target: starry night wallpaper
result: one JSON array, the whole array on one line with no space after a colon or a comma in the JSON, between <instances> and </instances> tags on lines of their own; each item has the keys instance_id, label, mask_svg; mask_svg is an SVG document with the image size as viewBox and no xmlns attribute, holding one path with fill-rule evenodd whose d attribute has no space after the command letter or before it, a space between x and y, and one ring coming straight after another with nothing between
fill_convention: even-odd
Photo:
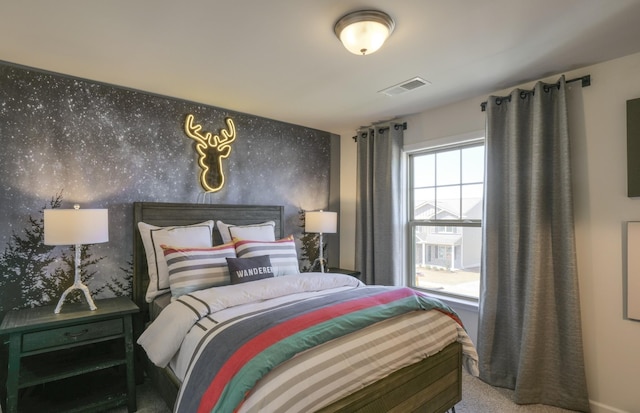
<instances>
[{"instance_id":1,"label":"starry night wallpaper","mask_svg":"<svg viewBox=\"0 0 640 413\"><path fill-rule=\"evenodd\" d=\"M0 278L0 315L9 309L56 303L62 291L72 283L73 255L71 247L45 246L43 242L43 208L72 208L75 203L82 208L107 208L109 215L109 242L82 247L82 277L96 299L130 294L133 233L132 203L136 201L285 205L285 230L300 239L302 235L299 211L326 208L329 202L332 134L326 132L191 102L0 62ZM236 135L227 158L221 160L225 182L220 191L205 193L199 180L201 174L195 140L185 134L185 121L191 113L203 132L219 135L227 128L227 119L232 119Z\"/></svg>"}]
</instances>

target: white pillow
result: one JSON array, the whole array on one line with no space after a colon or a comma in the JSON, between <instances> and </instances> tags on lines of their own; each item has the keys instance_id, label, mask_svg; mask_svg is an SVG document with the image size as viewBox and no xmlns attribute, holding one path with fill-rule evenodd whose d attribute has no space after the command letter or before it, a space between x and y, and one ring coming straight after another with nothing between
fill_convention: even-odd
<instances>
[{"instance_id":1,"label":"white pillow","mask_svg":"<svg viewBox=\"0 0 640 413\"><path fill-rule=\"evenodd\" d=\"M170 289L168 270L167 265L161 245L168 245L186 247L212 247L212 234L214 223L213 219L204 222L187 226L180 226L160 227L140 222L137 224L139 229L145 250L148 268L148 272L150 281L147 289L146 298L146 302L151 302L157 296L169 291Z\"/></svg>"},{"instance_id":2,"label":"white pillow","mask_svg":"<svg viewBox=\"0 0 640 413\"><path fill-rule=\"evenodd\" d=\"M221 221L217 221L216 224L222 238L223 243L227 243L232 242L233 238L258 241L275 241L275 221L269 221L262 223L246 225L240 225L226 224Z\"/></svg>"}]
</instances>

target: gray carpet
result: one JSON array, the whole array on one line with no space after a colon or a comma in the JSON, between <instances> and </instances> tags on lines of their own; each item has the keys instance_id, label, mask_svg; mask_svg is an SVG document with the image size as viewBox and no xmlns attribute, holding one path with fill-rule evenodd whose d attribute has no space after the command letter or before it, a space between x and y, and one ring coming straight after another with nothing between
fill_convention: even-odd
<instances>
[{"instance_id":1,"label":"gray carpet","mask_svg":"<svg viewBox=\"0 0 640 413\"><path fill-rule=\"evenodd\" d=\"M493 387L468 374L463 371L463 400L456 405L456 413L550 413L567 413L572 411L543 405L516 405L512 400L512 394L510 390ZM170 413L170 411L150 383L146 382L137 387L137 395L138 413ZM109 413L127 413L126 406L116 409L110 410Z\"/></svg>"},{"instance_id":2,"label":"gray carpet","mask_svg":"<svg viewBox=\"0 0 640 413\"><path fill-rule=\"evenodd\" d=\"M492 387L479 379L468 374L463 370L463 394L462 401L456 405L456 413L493 413L497 412L502 413L519 413L523 412L530 413L566 413L572 411L544 405L518 405L513 402L512 396L513 392L507 389Z\"/></svg>"}]
</instances>

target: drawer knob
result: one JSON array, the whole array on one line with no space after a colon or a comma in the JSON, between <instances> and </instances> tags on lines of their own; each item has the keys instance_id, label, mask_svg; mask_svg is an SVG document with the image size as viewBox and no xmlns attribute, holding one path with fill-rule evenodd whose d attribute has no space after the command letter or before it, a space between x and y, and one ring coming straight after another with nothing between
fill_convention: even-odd
<instances>
[{"instance_id":1,"label":"drawer knob","mask_svg":"<svg viewBox=\"0 0 640 413\"><path fill-rule=\"evenodd\" d=\"M76 333L66 332L65 335L66 336L70 338L76 339L87 333L90 330L86 329L84 329Z\"/></svg>"}]
</instances>

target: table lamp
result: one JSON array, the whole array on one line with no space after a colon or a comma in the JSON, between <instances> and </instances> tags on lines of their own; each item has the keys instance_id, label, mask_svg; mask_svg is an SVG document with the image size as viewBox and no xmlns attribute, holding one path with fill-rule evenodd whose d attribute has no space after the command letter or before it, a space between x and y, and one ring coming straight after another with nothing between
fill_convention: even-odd
<instances>
[{"instance_id":1,"label":"table lamp","mask_svg":"<svg viewBox=\"0 0 640 413\"><path fill-rule=\"evenodd\" d=\"M80 275L81 251L81 245L86 244L102 243L108 241L108 209L86 209L82 210L76 203L73 209L44 209L44 245L75 245L75 275L73 285L66 289L62 295L53 313L59 313L68 293L77 289L82 290L91 310L96 310L97 308L92 299L88 287L82 283Z\"/></svg>"},{"instance_id":2,"label":"table lamp","mask_svg":"<svg viewBox=\"0 0 640 413\"><path fill-rule=\"evenodd\" d=\"M319 233L319 253L318 257L313 263L312 268L315 267L316 261L320 263L321 272L325 273L325 266L324 268L325 261L323 253L323 233L337 233L337 213L320 210L321 211L310 211L305 213L305 231L311 233Z\"/></svg>"}]
</instances>

